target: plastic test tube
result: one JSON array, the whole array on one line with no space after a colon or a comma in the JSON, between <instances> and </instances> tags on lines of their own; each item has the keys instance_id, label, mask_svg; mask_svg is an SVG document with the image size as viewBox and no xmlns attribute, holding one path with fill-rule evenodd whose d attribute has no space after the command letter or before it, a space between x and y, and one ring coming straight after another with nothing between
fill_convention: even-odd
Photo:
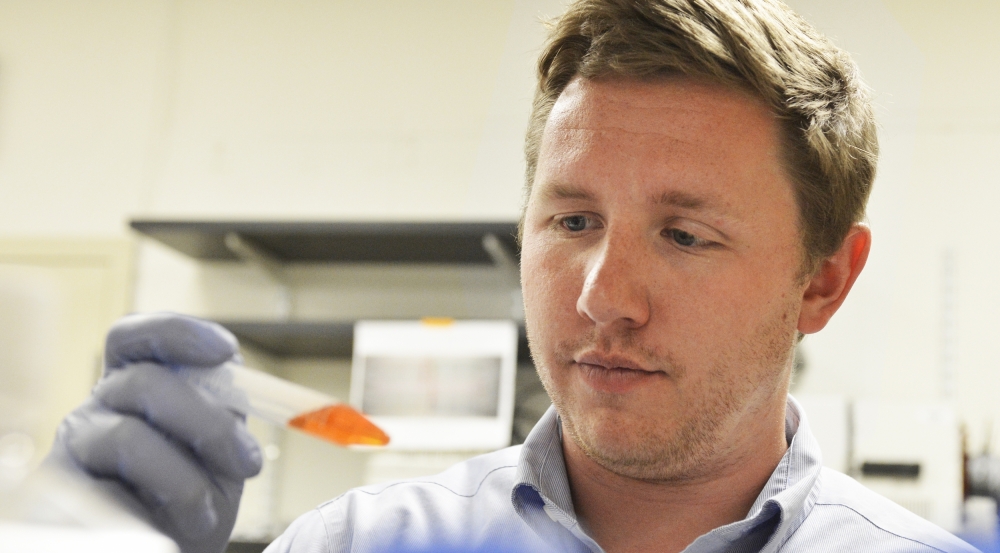
<instances>
[{"instance_id":1,"label":"plastic test tube","mask_svg":"<svg viewBox=\"0 0 1000 553\"><path fill-rule=\"evenodd\" d=\"M386 445L390 439L384 432L356 410L331 396L251 368L229 362L214 370L194 369L184 369L183 374L189 381L220 399L232 410L245 414L253 415L277 425L295 428L312 435L342 445ZM232 390L226 383L245 392L245 399L241 394L225 393ZM227 375L231 375L231 381L220 384L220 379L230 380Z\"/></svg>"}]
</instances>

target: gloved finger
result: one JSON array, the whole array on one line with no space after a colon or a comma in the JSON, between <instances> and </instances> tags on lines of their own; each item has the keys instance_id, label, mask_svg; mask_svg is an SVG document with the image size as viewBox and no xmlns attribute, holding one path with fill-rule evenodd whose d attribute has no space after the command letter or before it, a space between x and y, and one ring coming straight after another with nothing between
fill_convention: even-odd
<instances>
[{"instance_id":1,"label":"gloved finger","mask_svg":"<svg viewBox=\"0 0 1000 553\"><path fill-rule=\"evenodd\" d=\"M229 331L216 323L174 313L130 314L114 324L107 335L105 351L106 363L108 367L116 368L132 362L152 361L171 366L208 367L217 366L233 357L238 352L238 341Z\"/></svg>"},{"instance_id":2,"label":"gloved finger","mask_svg":"<svg viewBox=\"0 0 1000 553\"><path fill-rule=\"evenodd\" d=\"M85 407L74 412L65 420L67 449L81 467L95 476L120 480L130 487L156 518L164 518L186 535L195 538L206 535L216 526L219 518L212 500L212 483L197 464L183 448L171 442L144 422L136 418L108 411L96 405Z\"/></svg>"},{"instance_id":3,"label":"gloved finger","mask_svg":"<svg viewBox=\"0 0 1000 553\"><path fill-rule=\"evenodd\" d=\"M141 363L126 366L105 376L94 389L93 396L113 411L132 415L144 420L174 440L189 447L196 457L212 471L233 479L244 479L255 475L261 470L262 458L260 449L241 417L200 392L169 369L152 363Z\"/></svg>"}]
</instances>

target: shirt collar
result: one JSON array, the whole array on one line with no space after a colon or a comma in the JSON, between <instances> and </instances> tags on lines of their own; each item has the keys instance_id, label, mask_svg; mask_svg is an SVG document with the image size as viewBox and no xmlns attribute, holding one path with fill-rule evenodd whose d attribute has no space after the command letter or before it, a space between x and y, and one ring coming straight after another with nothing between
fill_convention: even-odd
<instances>
[{"instance_id":1,"label":"shirt collar","mask_svg":"<svg viewBox=\"0 0 1000 553\"><path fill-rule=\"evenodd\" d=\"M760 551L769 553L777 550L801 524L815 503L818 492L817 480L822 464L821 453L800 405L789 395L786 405L786 437L789 447L744 519L716 529L698 538L686 551L693 553L726 550L749 540L761 543ZM581 529L574 512L562 450L562 439L559 419L554 407L550 407L528 435L521 452L511 499L517 513L545 539L558 541L565 547L566 531L546 527L556 522L591 550L600 551L599 546ZM545 517L537 517L539 508L544 511Z\"/></svg>"},{"instance_id":2,"label":"shirt collar","mask_svg":"<svg viewBox=\"0 0 1000 553\"><path fill-rule=\"evenodd\" d=\"M521 451L511 499L516 512L542 539L559 551L583 551L602 552L600 546L589 537L579 524L574 511L563 454L561 425L554 407L550 407L536 424L526 438Z\"/></svg>"}]
</instances>

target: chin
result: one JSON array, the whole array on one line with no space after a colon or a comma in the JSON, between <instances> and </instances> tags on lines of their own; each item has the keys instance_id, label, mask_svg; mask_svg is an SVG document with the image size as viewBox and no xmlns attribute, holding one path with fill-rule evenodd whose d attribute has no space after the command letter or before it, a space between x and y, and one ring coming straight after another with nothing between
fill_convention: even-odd
<instances>
[{"instance_id":1,"label":"chin","mask_svg":"<svg viewBox=\"0 0 1000 553\"><path fill-rule=\"evenodd\" d=\"M627 412L605 409L564 409L557 403L568 437L592 460L611 472L635 479L654 481L670 481L694 478L704 471L715 456L719 426L701 417L681 421L651 420L645 417L630 416Z\"/></svg>"}]
</instances>

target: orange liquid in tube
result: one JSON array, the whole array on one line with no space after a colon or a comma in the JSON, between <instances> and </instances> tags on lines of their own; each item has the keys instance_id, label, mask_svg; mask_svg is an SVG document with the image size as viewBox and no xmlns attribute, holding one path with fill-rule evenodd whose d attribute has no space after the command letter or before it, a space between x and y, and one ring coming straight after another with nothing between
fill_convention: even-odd
<instances>
[{"instance_id":1,"label":"orange liquid in tube","mask_svg":"<svg viewBox=\"0 0 1000 553\"><path fill-rule=\"evenodd\" d=\"M290 420L288 425L318 437L343 445L386 445L389 441L388 435L353 408L344 404L336 404L305 413Z\"/></svg>"},{"instance_id":2,"label":"orange liquid in tube","mask_svg":"<svg viewBox=\"0 0 1000 553\"><path fill-rule=\"evenodd\" d=\"M276 425L294 428L342 446L357 445L375 446L386 445L389 441L389 436L355 409L326 394L312 389L236 363L227 362L217 370L188 370L182 375L192 383L215 395L234 412L253 415Z\"/></svg>"}]
</instances>

